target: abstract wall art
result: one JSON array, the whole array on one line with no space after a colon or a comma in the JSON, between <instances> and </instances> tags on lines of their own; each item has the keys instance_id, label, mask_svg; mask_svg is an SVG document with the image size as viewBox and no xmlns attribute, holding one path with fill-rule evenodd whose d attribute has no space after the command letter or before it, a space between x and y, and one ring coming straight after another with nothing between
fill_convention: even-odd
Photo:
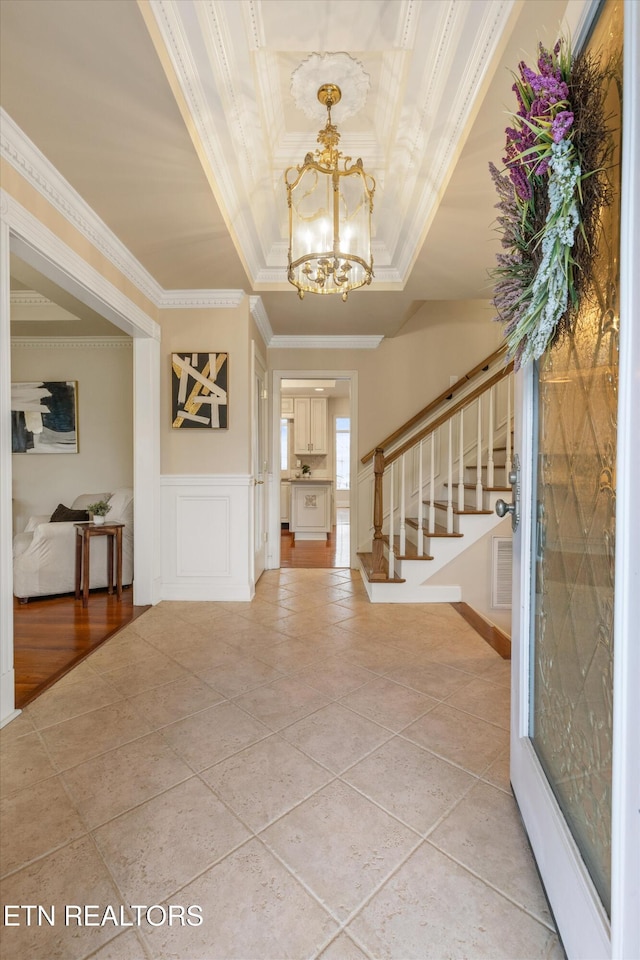
<instances>
[{"instance_id":1,"label":"abstract wall art","mask_svg":"<svg viewBox=\"0 0 640 960\"><path fill-rule=\"evenodd\" d=\"M11 383L12 453L33 454L78 453L77 381L40 381Z\"/></svg>"},{"instance_id":2,"label":"abstract wall art","mask_svg":"<svg viewBox=\"0 0 640 960\"><path fill-rule=\"evenodd\" d=\"M223 429L228 428L228 353L200 352L172 353L172 428L177 429L190 428Z\"/></svg>"}]
</instances>

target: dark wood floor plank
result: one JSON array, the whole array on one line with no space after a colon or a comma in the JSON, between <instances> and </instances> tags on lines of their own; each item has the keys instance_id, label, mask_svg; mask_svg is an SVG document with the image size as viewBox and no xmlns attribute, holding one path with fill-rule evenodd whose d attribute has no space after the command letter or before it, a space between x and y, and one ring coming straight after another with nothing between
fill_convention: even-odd
<instances>
[{"instance_id":1,"label":"dark wood floor plank","mask_svg":"<svg viewBox=\"0 0 640 960\"><path fill-rule=\"evenodd\" d=\"M103 591L92 591L86 608L71 595L33 599L25 604L14 600L14 652L16 707L21 708L41 693L106 640L149 608L145 606L133 606L133 590L125 588L121 601Z\"/></svg>"}]
</instances>

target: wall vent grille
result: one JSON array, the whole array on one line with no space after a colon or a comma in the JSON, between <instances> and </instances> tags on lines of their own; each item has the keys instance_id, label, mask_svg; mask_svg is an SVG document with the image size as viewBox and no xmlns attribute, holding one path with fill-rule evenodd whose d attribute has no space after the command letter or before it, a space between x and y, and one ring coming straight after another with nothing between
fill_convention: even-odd
<instances>
[{"instance_id":1,"label":"wall vent grille","mask_svg":"<svg viewBox=\"0 0 640 960\"><path fill-rule=\"evenodd\" d=\"M512 605L512 539L508 537L492 537L492 607L510 609Z\"/></svg>"}]
</instances>

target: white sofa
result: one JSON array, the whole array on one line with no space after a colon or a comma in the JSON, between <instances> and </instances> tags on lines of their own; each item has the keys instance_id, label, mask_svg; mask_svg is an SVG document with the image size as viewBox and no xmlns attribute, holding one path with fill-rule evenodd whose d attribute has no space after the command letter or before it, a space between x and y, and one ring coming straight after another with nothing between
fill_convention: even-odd
<instances>
[{"instance_id":1,"label":"white sofa","mask_svg":"<svg viewBox=\"0 0 640 960\"><path fill-rule=\"evenodd\" d=\"M23 601L35 597L75 592L75 566L76 532L73 521L51 522L49 516L31 517L23 533L15 536L13 544L13 577L14 595ZM101 499L109 500L111 507L105 522L120 522L125 524L123 532L123 586L133 582L133 489L121 488L111 493L83 494L75 499L70 509L80 510ZM107 586L107 537L91 537L90 589Z\"/></svg>"}]
</instances>

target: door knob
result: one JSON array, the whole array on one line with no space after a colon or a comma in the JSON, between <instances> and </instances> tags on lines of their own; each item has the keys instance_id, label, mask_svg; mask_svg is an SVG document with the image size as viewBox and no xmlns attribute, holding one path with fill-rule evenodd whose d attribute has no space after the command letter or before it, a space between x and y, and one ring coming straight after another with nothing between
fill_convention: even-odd
<instances>
[{"instance_id":1,"label":"door knob","mask_svg":"<svg viewBox=\"0 0 640 960\"><path fill-rule=\"evenodd\" d=\"M520 511L520 498L519 477L520 465L517 453L514 457L514 467L508 474L508 483L511 485L513 494L513 503L508 503L501 499L497 500L495 504L495 511L499 518L503 518L511 513L512 530L515 532L518 526Z\"/></svg>"},{"instance_id":2,"label":"door knob","mask_svg":"<svg viewBox=\"0 0 640 960\"><path fill-rule=\"evenodd\" d=\"M264 482L263 480L259 480L254 478L254 485L260 485L264 484Z\"/></svg>"}]
</instances>

